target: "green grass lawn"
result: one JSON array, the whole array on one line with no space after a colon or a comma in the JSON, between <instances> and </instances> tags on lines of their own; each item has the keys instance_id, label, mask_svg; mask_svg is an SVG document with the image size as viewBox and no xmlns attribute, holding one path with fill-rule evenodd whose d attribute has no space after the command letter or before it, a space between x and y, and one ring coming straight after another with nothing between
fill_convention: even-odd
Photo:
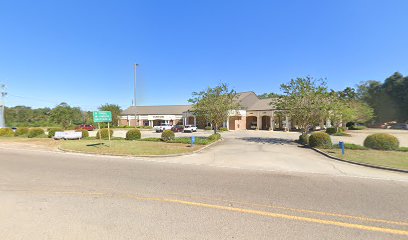
<instances>
[{"instance_id":1,"label":"green grass lawn","mask_svg":"<svg viewBox=\"0 0 408 240\"><path fill-rule=\"evenodd\" d=\"M177 143L154 142L148 141L133 141L119 140L111 141L111 145L109 147L109 141L103 140L104 141L94 140L73 140L69 141L61 141L60 148L66 150L70 150L88 153L104 154L123 155L145 156L148 155L161 155L176 154L187 153L192 152L199 149L204 146L196 145L192 148L189 144Z\"/></svg>"},{"instance_id":2,"label":"green grass lawn","mask_svg":"<svg viewBox=\"0 0 408 240\"><path fill-rule=\"evenodd\" d=\"M408 170L408 152L396 151L390 151L368 150L357 150L345 149L345 156L343 157L340 149L319 149L334 156L345 160L349 160L355 162L368 164L378 166L399 169L404 170Z\"/></svg>"}]
</instances>

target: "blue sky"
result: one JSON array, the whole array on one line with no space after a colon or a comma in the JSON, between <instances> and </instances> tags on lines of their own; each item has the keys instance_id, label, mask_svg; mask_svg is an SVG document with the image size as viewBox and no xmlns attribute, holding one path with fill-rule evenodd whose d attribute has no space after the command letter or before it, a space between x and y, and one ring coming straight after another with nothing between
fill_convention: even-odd
<instances>
[{"instance_id":1,"label":"blue sky","mask_svg":"<svg viewBox=\"0 0 408 240\"><path fill-rule=\"evenodd\" d=\"M295 1L186 1L154 1L0 1L0 82L7 84L9 95L6 100L7 106L24 105L35 107L48 106L52 107L63 101L91 111L104 103L114 103L126 107L131 105L133 96L133 63L138 63L138 105L186 104L191 93L225 81L237 91L272 92L279 92L279 85L293 78L307 75L327 78L329 87L338 90L366 80L383 80L397 70L408 75L408 13L408 1L403 0L397 1L358 1Z\"/></svg>"}]
</instances>

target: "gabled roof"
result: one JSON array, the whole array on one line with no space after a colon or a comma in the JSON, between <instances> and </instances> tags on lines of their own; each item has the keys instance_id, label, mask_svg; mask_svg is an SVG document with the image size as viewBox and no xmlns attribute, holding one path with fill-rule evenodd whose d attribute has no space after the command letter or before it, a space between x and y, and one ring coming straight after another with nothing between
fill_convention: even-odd
<instances>
[{"instance_id":1,"label":"gabled roof","mask_svg":"<svg viewBox=\"0 0 408 240\"><path fill-rule=\"evenodd\" d=\"M142 115L154 115L158 114L169 115L182 115L182 113L188 111L191 107L191 105L164 105L160 106L132 106L128 108L122 112L122 115L135 115L133 114Z\"/></svg>"},{"instance_id":2,"label":"gabled roof","mask_svg":"<svg viewBox=\"0 0 408 240\"><path fill-rule=\"evenodd\" d=\"M275 103L276 99L274 98L269 98L265 99L260 99L257 101L252 105L247 108L247 110L253 111L268 110L272 110L276 107L274 103Z\"/></svg>"}]
</instances>

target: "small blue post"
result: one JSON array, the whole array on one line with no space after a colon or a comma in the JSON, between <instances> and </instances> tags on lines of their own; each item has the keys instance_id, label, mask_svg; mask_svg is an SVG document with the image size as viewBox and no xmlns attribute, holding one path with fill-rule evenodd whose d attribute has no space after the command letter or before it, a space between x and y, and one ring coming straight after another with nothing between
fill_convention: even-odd
<instances>
[{"instance_id":1,"label":"small blue post","mask_svg":"<svg viewBox=\"0 0 408 240\"><path fill-rule=\"evenodd\" d=\"M345 146L343 141L340 141L339 144L340 147L342 152L342 156L344 156L345 152Z\"/></svg>"},{"instance_id":2,"label":"small blue post","mask_svg":"<svg viewBox=\"0 0 408 240\"><path fill-rule=\"evenodd\" d=\"M192 136L191 139L191 145L194 146L195 142L195 136Z\"/></svg>"}]
</instances>

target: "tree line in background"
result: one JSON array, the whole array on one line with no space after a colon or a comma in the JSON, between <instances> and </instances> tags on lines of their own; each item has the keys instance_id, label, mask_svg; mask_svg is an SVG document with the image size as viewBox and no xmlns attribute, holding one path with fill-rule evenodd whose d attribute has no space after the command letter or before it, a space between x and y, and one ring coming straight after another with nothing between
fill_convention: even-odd
<instances>
[{"instance_id":1,"label":"tree line in background","mask_svg":"<svg viewBox=\"0 0 408 240\"><path fill-rule=\"evenodd\" d=\"M6 126L11 127L61 127L65 129L73 128L78 125L83 124L93 124L93 115L91 111L84 111L77 107L73 107L64 102L53 108L39 108L35 109L25 106L5 107L5 114ZM121 110L120 106L113 104L105 104L97 108L101 111L112 111L112 126L118 126L118 118L122 110Z\"/></svg>"}]
</instances>

